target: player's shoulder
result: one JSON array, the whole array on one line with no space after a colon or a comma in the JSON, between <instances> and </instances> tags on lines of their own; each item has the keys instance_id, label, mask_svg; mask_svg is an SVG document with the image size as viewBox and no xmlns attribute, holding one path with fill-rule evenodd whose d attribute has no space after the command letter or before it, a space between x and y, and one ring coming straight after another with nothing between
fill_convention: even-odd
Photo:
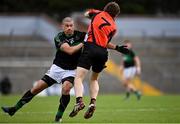
<instances>
[{"instance_id":1,"label":"player's shoulder","mask_svg":"<svg viewBox=\"0 0 180 124\"><path fill-rule=\"evenodd\" d=\"M135 51L132 49L130 49L133 54L135 54Z\"/></svg>"},{"instance_id":2,"label":"player's shoulder","mask_svg":"<svg viewBox=\"0 0 180 124\"><path fill-rule=\"evenodd\" d=\"M85 34L87 32L78 31L80 30L75 30L74 33L77 34Z\"/></svg>"},{"instance_id":3,"label":"player's shoulder","mask_svg":"<svg viewBox=\"0 0 180 124\"><path fill-rule=\"evenodd\" d=\"M82 37L84 37L86 34L86 32L82 32L82 31L75 30L74 32L75 36Z\"/></svg>"},{"instance_id":4,"label":"player's shoulder","mask_svg":"<svg viewBox=\"0 0 180 124\"><path fill-rule=\"evenodd\" d=\"M59 32L59 34L58 32L54 38L55 41L60 42L64 36L64 32Z\"/></svg>"},{"instance_id":5,"label":"player's shoulder","mask_svg":"<svg viewBox=\"0 0 180 124\"><path fill-rule=\"evenodd\" d=\"M135 56L137 55L135 53L134 50L130 49L130 55L134 57Z\"/></svg>"},{"instance_id":6,"label":"player's shoulder","mask_svg":"<svg viewBox=\"0 0 180 124\"><path fill-rule=\"evenodd\" d=\"M57 37L63 36L64 34L64 32L58 32L56 36Z\"/></svg>"}]
</instances>

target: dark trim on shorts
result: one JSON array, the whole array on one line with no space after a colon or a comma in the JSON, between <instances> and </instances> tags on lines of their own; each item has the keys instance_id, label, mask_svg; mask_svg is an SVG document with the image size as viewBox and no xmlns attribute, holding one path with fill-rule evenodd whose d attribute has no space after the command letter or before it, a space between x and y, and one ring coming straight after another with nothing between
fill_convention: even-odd
<instances>
[{"instance_id":1,"label":"dark trim on shorts","mask_svg":"<svg viewBox=\"0 0 180 124\"><path fill-rule=\"evenodd\" d=\"M74 84L74 77L72 76L68 76L70 77L63 78L61 82L62 82L62 84L66 81L68 81L73 84Z\"/></svg>"},{"instance_id":2,"label":"dark trim on shorts","mask_svg":"<svg viewBox=\"0 0 180 124\"><path fill-rule=\"evenodd\" d=\"M47 84L49 87L56 83L57 83L57 81L47 75L43 75L45 76L40 80L43 80L46 84L47 82Z\"/></svg>"}]
</instances>

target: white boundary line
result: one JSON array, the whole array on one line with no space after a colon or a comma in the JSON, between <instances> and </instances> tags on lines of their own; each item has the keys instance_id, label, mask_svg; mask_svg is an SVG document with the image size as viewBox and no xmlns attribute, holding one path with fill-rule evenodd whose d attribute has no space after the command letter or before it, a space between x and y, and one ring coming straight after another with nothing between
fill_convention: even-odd
<instances>
[{"instance_id":1,"label":"white boundary line","mask_svg":"<svg viewBox=\"0 0 180 124\"><path fill-rule=\"evenodd\" d=\"M115 112L115 111L118 112L130 112L133 111L131 112L139 111L137 112L150 111L180 111L180 108L173 109L163 108L151 108L147 109L141 108L139 109L119 109L111 110ZM15 114L56 114L56 112L50 111L48 112L18 112ZM107 112L107 108L106 110L98 110L98 112ZM1 112L0 113L1 114L5 114L7 113ZM64 112L67 113L71 111L69 111Z\"/></svg>"}]
</instances>

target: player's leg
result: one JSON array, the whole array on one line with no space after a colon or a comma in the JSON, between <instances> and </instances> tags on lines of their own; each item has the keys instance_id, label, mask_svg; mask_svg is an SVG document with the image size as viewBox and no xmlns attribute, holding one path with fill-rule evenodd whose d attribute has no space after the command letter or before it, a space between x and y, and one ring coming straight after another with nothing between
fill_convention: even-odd
<instances>
[{"instance_id":1,"label":"player's leg","mask_svg":"<svg viewBox=\"0 0 180 124\"><path fill-rule=\"evenodd\" d=\"M48 86L48 84L43 80L39 80L38 82L37 80L37 85L35 85L32 89L28 90L16 104L12 107L2 107L3 111L7 113L11 116L13 116L16 112L17 111L23 106L27 103L31 101L33 97L43 90L47 88Z\"/></svg>"},{"instance_id":2,"label":"player's leg","mask_svg":"<svg viewBox=\"0 0 180 124\"><path fill-rule=\"evenodd\" d=\"M130 78L126 79L123 81L123 85L126 89L126 99L128 99L129 98L131 93L134 93L139 101L141 97L141 92L138 90L137 89L133 83L132 84L132 79L128 79Z\"/></svg>"},{"instance_id":3,"label":"player's leg","mask_svg":"<svg viewBox=\"0 0 180 124\"><path fill-rule=\"evenodd\" d=\"M91 52L91 48L87 42L84 44L84 48L79 59L78 66L77 66L75 78L74 83L74 87L76 99L76 103L72 111L69 115L69 117L73 117L78 114L78 112L84 108L85 106L82 99L83 95L83 84L82 84L85 77L91 66L91 56L92 56Z\"/></svg>"},{"instance_id":4,"label":"player's leg","mask_svg":"<svg viewBox=\"0 0 180 124\"><path fill-rule=\"evenodd\" d=\"M136 88L134 84L133 85L131 81L128 85L128 90L136 95L137 99L140 100L141 96L141 92Z\"/></svg>"},{"instance_id":5,"label":"player's leg","mask_svg":"<svg viewBox=\"0 0 180 124\"><path fill-rule=\"evenodd\" d=\"M134 84L133 86L132 83L132 78L134 77L135 73L134 67L127 67L129 68L124 68L123 73L123 86L125 87L126 91L126 98L127 100L130 96L131 92L134 92L135 90Z\"/></svg>"},{"instance_id":6,"label":"player's leg","mask_svg":"<svg viewBox=\"0 0 180 124\"><path fill-rule=\"evenodd\" d=\"M135 94L138 100L140 100L141 96L141 93L136 87L133 83L133 79L135 78L136 74L136 67L131 67L130 70L130 72L128 80L129 80L128 87L131 91L131 92Z\"/></svg>"},{"instance_id":7,"label":"player's leg","mask_svg":"<svg viewBox=\"0 0 180 124\"><path fill-rule=\"evenodd\" d=\"M74 82L75 82L74 86L75 90L75 94L77 98L79 97L81 97L82 99L83 95L83 81L88 71L87 69L81 67L77 67L77 71L75 72L77 72L75 78ZM77 103L80 102L80 98L79 100L77 99Z\"/></svg>"},{"instance_id":8,"label":"player's leg","mask_svg":"<svg viewBox=\"0 0 180 124\"><path fill-rule=\"evenodd\" d=\"M131 93L131 89L128 87L129 83L129 80L124 78L122 81L123 87L125 88L126 92L126 99L128 99L129 98Z\"/></svg>"},{"instance_id":9,"label":"player's leg","mask_svg":"<svg viewBox=\"0 0 180 124\"><path fill-rule=\"evenodd\" d=\"M33 97L43 90L52 85L55 83L57 83L55 73L54 69L55 70L56 70L55 65L52 65L49 71L44 76L41 80L37 81L37 85L35 85L32 89L28 90L16 104L15 106L11 107L0 107L4 110L3 111L7 113L11 116L13 116L17 110L18 110L27 103L31 101Z\"/></svg>"},{"instance_id":10,"label":"player's leg","mask_svg":"<svg viewBox=\"0 0 180 124\"><path fill-rule=\"evenodd\" d=\"M74 86L76 98L76 105L75 105L73 110L70 114L70 115L68 116L73 117L78 114L78 112L84 108L85 106L82 99L83 95L83 81L88 71L88 70L82 67L77 67L76 74L74 82Z\"/></svg>"},{"instance_id":11,"label":"player's leg","mask_svg":"<svg viewBox=\"0 0 180 124\"><path fill-rule=\"evenodd\" d=\"M64 112L70 101L70 91L73 86L74 78L75 77L68 77L62 80L62 94L60 100L60 102L57 113L55 118L55 122L60 122L62 121L62 117Z\"/></svg>"},{"instance_id":12,"label":"player's leg","mask_svg":"<svg viewBox=\"0 0 180 124\"><path fill-rule=\"evenodd\" d=\"M84 116L85 119L87 119L91 117L92 117L96 107L96 99L98 95L99 89L98 79L99 73L93 72L92 72L90 84L90 96L91 98L88 109L85 113Z\"/></svg>"},{"instance_id":13,"label":"player's leg","mask_svg":"<svg viewBox=\"0 0 180 124\"><path fill-rule=\"evenodd\" d=\"M129 88L131 92L135 94L138 100L142 99L141 98L141 92L136 88L134 84L132 84L132 82L128 84L128 88Z\"/></svg>"},{"instance_id":14,"label":"player's leg","mask_svg":"<svg viewBox=\"0 0 180 124\"><path fill-rule=\"evenodd\" d=\"M90 83L90 96L92 99L96 99L97 95L98 95L99 89L98 79L99 73L93 72L92 73ZM94 103L93 102L93 104L94 104Z\"/></svg>"},{"instance_id":15,"label":"player's leg","mask_svg":"<svg viewBox=\"0 0 180 124\"><path fill-rule=\"evenodd\" d=\"M102 48L97 48L99 49L95 49L98 50L93 54L97 56L94 56L92 64L92 73L90 83L90 96L91 98L89 106L87 110L84 115L84 118L87 119L88 119L92 117L94 112L96 108L96 99L98 95L99 90L98 77L101 71L106 67L105 64L107 60L108 56L107 58L107 50Z\"/></svg>"}]
</instances>

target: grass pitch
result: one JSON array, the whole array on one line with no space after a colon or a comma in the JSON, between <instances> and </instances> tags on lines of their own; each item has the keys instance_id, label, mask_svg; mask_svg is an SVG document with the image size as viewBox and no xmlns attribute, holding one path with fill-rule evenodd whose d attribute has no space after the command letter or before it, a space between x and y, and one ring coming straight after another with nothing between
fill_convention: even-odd
<instances>
[{"instance_id":1,"label":"grass pitch","mask_svg":"<svg viewBox=\"0 0 180 124\"><path fill-rule=\"evenodd\" d=\"M72 118L68 116L72 109L75 102L75 97L71 97L71 101L63 117L63 123L120 123L180 123L180 96L176 95L177 96L143 96L141 100L138 102L134 96L127 100L123 100L124 96L120 95L100 95L97 100L97 107L95 112L92 118L87 120L82 117L87 108L89 101L88 97L85 97L86 106L84 110L80 111L76 117ZM35 97L31 102L26 105L21 109L12 117L4 113L0 109L0 123L53 123L56 112L58 107L59 101L59 96L51 96L47 97ZM10 106L14 105L21 96L0 96L0 106Z\"/></svg>"}]
</instances>

